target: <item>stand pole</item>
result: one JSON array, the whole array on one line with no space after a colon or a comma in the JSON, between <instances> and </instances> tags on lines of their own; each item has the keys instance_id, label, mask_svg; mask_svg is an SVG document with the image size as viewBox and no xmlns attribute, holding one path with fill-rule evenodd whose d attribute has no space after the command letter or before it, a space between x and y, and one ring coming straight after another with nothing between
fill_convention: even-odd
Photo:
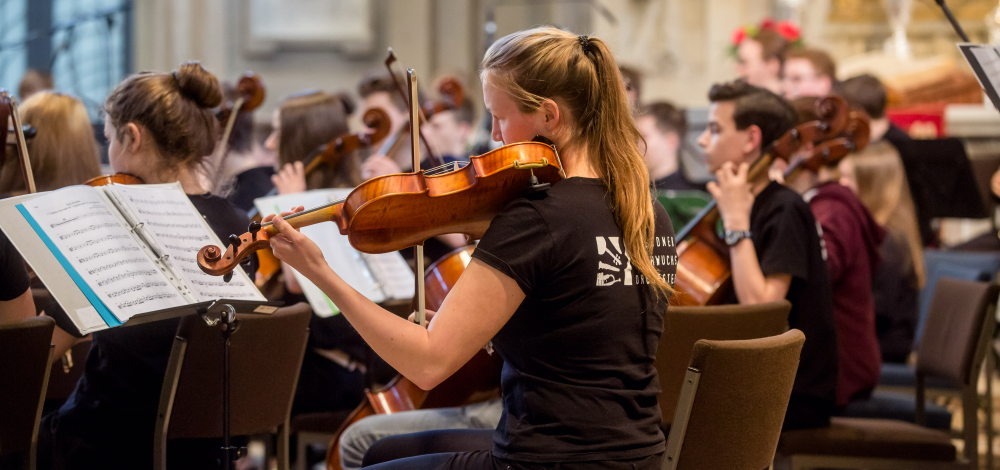
<instances>
[{"instance_id":1,"label":"stand pole","mask_svg":"<svg viewBox=\"0 0 1000 470\"><path fill-rule=\"evenodd\" d=\"M971 42L969 38L947 5L945 0L935 0L940 7L951 24L957 33L962 39L965 42Z\"/></svg>"},{"instance_id":2,"label":"stand pole","mask_svg":"<svg viewBox=\"0 0 1000 470\"><path fill-rule=\"evenodd\" d=\"M233 447L230 443L230 354L231 337L238 328L238 322L235 315L235 308L228 304L224 304L220 320L222 324L222 333L224 341L223 352L223 441L222 453L223 469L228 470L235 468L235 461L241 457L244 451L244 447Z\"/></svg>"}]
</instances>

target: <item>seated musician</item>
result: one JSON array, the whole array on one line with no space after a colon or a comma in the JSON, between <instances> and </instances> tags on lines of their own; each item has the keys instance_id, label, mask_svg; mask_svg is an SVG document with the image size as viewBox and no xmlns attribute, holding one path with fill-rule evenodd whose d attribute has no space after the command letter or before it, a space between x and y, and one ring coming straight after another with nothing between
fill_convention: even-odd
<instances>
[{"instance_id":1,"label":"seated musician","mask_svg":"<svg viewBox=\"0 0 1000 470\"><path fill-rule=\"evenodd\" d=\"M228 192L227 199L240 209L246 211L253 209L254 199L264 196L274 188L272 178L276 169L276 154L265 149L254 138L254 113L243 111L236 116L227 146L227 152L223 161L221 170L224 192ZM238 89L232 85L227 83L223 85L226 100L235 101L241 96Z\"/></svg>"},{"instance_id":2,"label":"seated musician","mask_svg":"<svg viewBox=\"0 0 1000 470\"><path fill-rule=\"evenodd\" d=\"M153 459L153 439L156 414L168 359L180 318L94 332L92 348L84 366L83 374L73 394L61 408L43 417L38 438L38 469L148 468ZM193 204L220 238L245 230L249 222L245 214L223 198L206 192L202 186L198 168L213 150L219 134L219 126L212 110L222 102L222 91L217 79L195 62L183 64L175 73L142 73L128 77L111 93L105 104L105 135L109 142L109 157L114 172L133 174L149 184L179 182ZM177 440L168 445L168 460L183 468L198 468L219 458L220 440Z\"/></svg>"},{"instance_id":3,"label":"seated musician","mask_svg":"<svg viewBox=\"0 0 1000 470\"><path fill-rule=\"evenodd\" d=\"M884 140L869 145L862 151L848 156L839 163L840 181L855 192L879 224L886 228L888 233L878 251L882 260L872 277L872 288L874 303L876 333L883 363L906 363L912 351L919 313L919 293L927 281L923 251L914 205L901 159L893 146Z\"/></svg>"},{"instance_id":4,"label":"seated musician","mask_svg":"<svg viewBox=\"0 0 1000 470\"><path fill-rule=\"evenodd\" d=\"M322 146L349 132L347 117L353 109L353 103L342 95L316 91L308 91L292 95L285 99L274 113L272 132L265 142L265 147L276 154L283 169L272 178L279 194L291 194L308 190L328 188L352 188L361 182L359 157L355 151L345 155L333 165L322 165L307 177L304 173L303 160ZM369 352L367 345L341 315L321 318L313 314L310 321L310 333L293 404L292 415L353 408L361 402L366 384L362 358L367 357ZM290 270L285 268L286 304L305 300L301 288Z\"/></svg>"},{"instance_id":5,"label":"seated musician","mask_svg":"<svg viewBox=\"0 0 1000 470\"><path fill-rule=\"evenodd\" d=\"M769 26L762 23L761 27L757 27L751 35L736 33L734 46L736 50L736 65L737 77L743 79L756 86L762 87L779 94L782 90L781 71L785 55L792 45L788 37L777 30L773 25Z\"/></svg>"},{"instance_id":6,"label":"seated musician","mask_svg":"<svg viewBox=\"0 0 1000 470\"><path fill-rule=\"evenodd\" d=\"M782 70L782 89L785 98L790 100L801 97L818 97L830 95L838 86L836 71L836 64L827 53L818 49L800 48L791 50L786 54Z\"/></svg>"},{"instance_id":7,"label":"seated musician","mask_svg":"<svg viewBox=\"0 0 1000 470\"><path fill-rule=\"evenodd\" d=\"M708 189L716 199L725 230L730 253L733 285L740 304L749 305L787 299L792 303L788 326L805 332L806 339L783 427L789 429L827 426L834 410L837 379L837 339L832 309L832 296L829 275L823 256L818 225L808 206L796 192L776 182L761 182L752 187L747 178L749 164L759 158L768 145L793 127L797 121L796 110L778 95L742 81L714 85L708 95L711 102L708 127L699 140L705 151L707 164L719 180L708 184Z\"/></svg>"},{"instance_id":8,"label":"seated musician","mask_svg":"<svg viewBox=\"0 0 1000 470\"><path fill-rule=\"evenodd\" d=\"M32 125L36 130L36 136L26 141L26 148L30 157L33 176L37 191L47 191L82 183L100 174L100 159L92 125L83 103L71 95L50 91L41 91L34 94L19 106L20 117L23 125ZM0 170L0 195L4 195L27 192L14 146L7 146L7 156Z\"/></svg>"},{"instance_id":9,"label":"seated musician","mask_svg":"<svg viewBox=\"0 0 1000 470\"><path fill-rule=\"evenodd\" d=\"M918 224L923 246L936 246L938 236L936 231L932 226L928 211L930 204L923 195L921 172L922 163L920 156L914 149L919 144L902 129L891 122L886 114L887 104L887 92L885 86L877 77L868 74L856 76L844 81L840 87L842 95L852 107L859 108L868 114L871 119L870 142L886 141L895 147L903 163L918 219Z\"/></svg>"},{"instance_id":10,"label":"seated musician","mask_svg":"<svg viewBox=\"0 0 1000 470\"><path fill-rule=\"evenodd\" d=\"M26 149L30 158L33 177L37 191L49 191L84 182L100 174L100 159L92 125L83 103L77 98L67 94L51 91L33 90L32 94L18 107L22 124L35 127L36 136L26 141ZM7 156L0 169L0 196L27 193L15 147L7 145ZM78 340L56 326L52 340L54 346L53 361L58 361ZM50 316L56 316L61 307L50 295L49 300L34 306L38 311ZM2 271L15 276L14 271ZM29 316L36 315L34 309Z\"/></svg>"},{"instance_id":11,"label":"seated musician","mask_svg":"<svg viewBox=\"0 0 1000 470\"><path fill-rule=\"evenodd\" d=\"M342 94L332 94L315 90L311 90L288 96L272 114L272 132L264 143L265 148L277 154L279 171L271 178L279 194L293 194L311 189L332 188L349 188L357 186L361 182L360 159L355 152L346 155L333 165L323 165L307 177L304 172L305 165L303 161L320 147L349 132L347 118L354 109L354 102Z\"/></svg>"},{"instance_id":12,"label":"seated musician","mask_svg":"<svg viewBox=\"0 0 1000 470\"><path fill-rule=\"evenodd\" d=\"M0 230L0 272L4 272L4 282L0 283L0 324L15 322L35 316L35 305L29 285L29 277L24 265L23 259L4 233Z\"/></svg>"},{"instance_id":13,"label":"seated musician","mask_svg":"<svg viewBox=\"0 0 1000 470\"><path fill-rule=\"evenodd\" d=\"M273 218L281 233L270 240L276 255L309 277L334 301L376 352L424 390L438 385L490 341L505 361L502 382L504 409L491 450L423 455L380 464L371 468L529 468L558 466L565 469L617 466L639 469L660 469L665 445L656 398L659 387L653 361L675 272L673 230L663 208L653 203L624 86L610 49L603 41L547 27L510 34L492 45L482 63L485 103L493 115L493 138L507 143L525 142L540 134L556 143L567 177L547 190L513 200L496 216L479 244L468 267L426 329L383 310L347 285L326 263L315 244L279 217Z\"/></svg>"},{"instance_id":14,"label":"seated musician","mask_svg":"<svg viewBox=\"0 0 1000 470\"><path fill-rule=\"evenodd\" d=\"M475 113L471 101L467 99L455 108L433 113L428 119L426 124L421 129L429 144L444 163L459 161L468 161L471 138L475 129Z\"/></svg>"},{"instance_id":15,"label":"seated musician","mask_svg":"<svg viewBox=\"0 0 1000 470\"><path fill-rule=\"evenodd\" d=\"M640 132L645 143L645 160L652 184L657 190L692 191L705 191L705 185L690 182L686 177L681 167L680 148L687 131L687 121L684 109L678 108L669 102L662 101L643 105L636 119L636 125Z\"/></svg>"},{"instance_id":16,"label":"seated musician","mask_svg":"<svg viewBox=\"0 0 1000 470\"><path fill-rule=\"evenodd\" d=\"M852 401L869 398L879 380L882 361L876 329L875 305L872 288L872 280L881 260L879 250L886 235L885 231L854 192L849 188L839 183L835 168L823 166L816 172L800 171L794 180L786 183L802 195L822 229L822 235L833 294L833 309L837 330L839 357L838 363L837 406L842 408ZM800 123L817 120L814 97L800 97L793 102L798 111ZM812 145L808 144L805 157L811 156Z\"/></svg>"}]
</instances>

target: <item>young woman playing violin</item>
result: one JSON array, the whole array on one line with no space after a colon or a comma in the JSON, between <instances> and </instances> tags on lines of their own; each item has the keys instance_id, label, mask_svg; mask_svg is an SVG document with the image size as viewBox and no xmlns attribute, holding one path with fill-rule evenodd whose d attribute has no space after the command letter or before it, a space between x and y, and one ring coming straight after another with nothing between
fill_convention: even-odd
<instances>
[{"instance_id":1,"label":"young woman playing violin","mask_svg":"<svg viewBox=\"0 0 1000 470\"><path fill-rule=\"evenodd\" d=\"M115 328L93 334L93 345L84 367L84 372L71 398L58 410L43 417L39 432L38 463L40 469L148 468L152 459L153 432L162 383L176 330L180 322L179 318L124 328ZM150 184L179 182L193 203L219 237L243 230L249 222L245 214L223 198L207 193L201 184L199 169L218 141L219 125L212 111L223 99L221 88L215 76L203 69L199 63L190 61L172 73L141 73L127 78L112 92L105 104L105 134L108 139L110 163L115 172L131 174ZM202 468L218 459L219 440L181 440L168 446L168 460L180 468Z\"/></svg>"},{"instance_id":2,"label":"young woman playing violin","mask_svg":"<svg viewBox=\"0 0 1000 470\"><path fill-rule=\"evenodd\" d=\"M665 445L656 398L659 387L653 361L675 272L673 231L664 209L651 201L648 177L637 144L639 134L631 118L625 89L612 53L603 41L547 27L514 33L496 42L485 55L481 74L486 107L493 113L493 138L506 144L528 141L540 135L556 143L567 178L548 189L513 201L491 222L468 267L426 330L379 307L351 288L327 265L316 245L279 216L269 216L282 233L270 239L274 253L320 286L378 354L419 386L428 390L443 381L490 341L505 361L503 375L504 415L495 433L493 450L418 456L384 463L377 468L595 468L659 469Z\"/></svg>"}]
</instances>

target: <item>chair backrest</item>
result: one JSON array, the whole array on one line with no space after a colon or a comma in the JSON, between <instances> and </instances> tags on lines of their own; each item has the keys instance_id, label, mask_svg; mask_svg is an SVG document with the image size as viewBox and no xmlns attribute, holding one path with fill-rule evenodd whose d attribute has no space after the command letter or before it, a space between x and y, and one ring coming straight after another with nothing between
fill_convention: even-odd
<instances>
[{"instance_id":1,"label":"chair backrest","mask_svg":"<svg viewBox=\"0 0 1000 470\"><path fill-rule=\"evenodd\" d=\"M778 336L750 340L722 341L699 340L694 346L689 370L668 439L663 468L690 470L710 469L757 470L768 468L773 460L805 337L801 331L793 329Z\"/></svg>"},{"instance_id":2,"label":"chair backrest","mask_svg":"<svg viewBox=\"0 0 1000 470\"><path fill-rule=\"evenodd\" d=\"M937 283L933 299L930 305L925 333L917 353L917 373L926 376L932 376L951 380L957 385L969 385L979 375L972 373L986 324L994 319L989 314L994 310L1000 291L1000 287L993 283L971 281L949 278L940 278Z\"/></svg>"},{"instance_id":3,"label":"chair backrest","mask_svg":"<svg viewBox=\"0 0 1000 470\"><path fill-rule=\"evenodd\" d=\"M238 314L239 327L231 336L230 351L231 416L230 429L233 436L266 433L288 421L299 372L305 351L311 310L307 304L301 303L280 309L270 315ZM216 438L222 436L223 343L221 326L209 327L197 314L182 318L171 359L173 366L179 341L186 341L172 405L168 420L167 439L186 438ZM165 385L161 398L161 411L170 394Z\"/></svg>"},{"instance_id":4,"label":"chair backrest","mask_svg":"<svg viewBox=\"0 0 1000 470\"><path fill-rule=\"evenodd\" d=\"M732 305L701 307L685 307L669 306L665 316L664 332L659 343L655 364L659 377L661 389L658 399L664 425L672 423L675 409L694 345L699 340L746 340L778 335L786 331L791 304L785 300L775 302L748 306Z\"/></svg>"},{"instance_id":5,"label":"chair backrest","mask_svg":"<svg viewBox=\"0 0 1000 470\"><path fill-rule=\"evenodd\" d=\"M49 365L51 354L51 340L55 324L51 317L41 316L16 322L0 324L0 455L8 455L29 453L37 440L38 429L49 373Z\"/></svg>"},{"instance_id":6,"label":"chair backrest","mask_svg":"<svg viewBox=\"0 0 1000 470\"><path fill-rule=\"evenodd\" d=\"M935 294L938 280L944 277L974 281L982 281L987 282L994 281L1000 268L1000 253L983 253L924 250L926 277L926 282L918 297L919 309L919 315L914 340L914 350L919 349L923 335L932 300Z\"/></svg>"}]
</instances>

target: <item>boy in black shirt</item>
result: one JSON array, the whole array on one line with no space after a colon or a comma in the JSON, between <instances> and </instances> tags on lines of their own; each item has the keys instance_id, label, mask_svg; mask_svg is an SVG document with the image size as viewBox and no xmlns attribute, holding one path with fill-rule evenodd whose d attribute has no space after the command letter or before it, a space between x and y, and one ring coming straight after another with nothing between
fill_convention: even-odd
<instances>
[{"instance_id":1,"label":"boy in black shirt","mask_svg":"<svg viewBox=\"0 0 1000 470\"><path fill-rule=\"evenodd\" d=\"M817 224L808 206L796 192L775 182L763 182L754 186L747 182L748 165L761 156L763 149L794 126L797 118L794 108L772 92L750 85L743 80L714 86L709 93L710 100L709 125L698 141L704 148L709 169L717 175L718 183L709 183L708 188L716 200L726 231L726 242L729 246L733 284L740 304L749 305L787 299L792 303L788 326L803 331L806 338L784 424L784 430L827 426L834 407L837 373L837 345L832 307L832 293Z\"/></svg>"}]
</instances>

